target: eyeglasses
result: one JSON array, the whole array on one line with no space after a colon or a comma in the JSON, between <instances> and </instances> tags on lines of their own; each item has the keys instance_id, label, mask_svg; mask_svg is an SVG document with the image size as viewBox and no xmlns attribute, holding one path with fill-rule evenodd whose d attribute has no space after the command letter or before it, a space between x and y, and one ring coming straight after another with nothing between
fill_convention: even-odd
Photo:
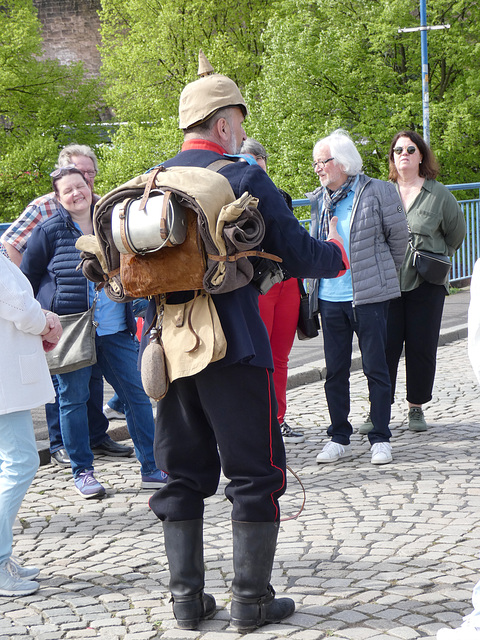
<instances>
[{"instance_id":1,"label":"eyeglasses","mask_svg":"<svg viewBox=\"0 0 480 640\"><path fill-rule=\"evenodd\" d=\"M312 164L313 169L315 169L318 167L320 170L324 168L328 162L329 162L335 159L332 156L324 161L313 161Z\"/></svg>"},{"instance_id":2,"label":"eyeglasses","mask_svg":"<svg viewBox=\"0 0 480 640\"><path fill-rule=\"evenodd\" d=\"M57 178L61 176L65 172L67 172L73 169L76 169L85 176L86 175L92 178L94 178L97 172L94 170L85 171L80 169L74 164L71 164L55 169L50 175L51 178Z\"/></svg>"},{"instance_id":3,"label":"eyeglasses","mask_svg":"<svg viewBox=\"0 0 480 640\"><path fill-rule=\"evenodd\" d=\"M411 145L411 146L404 147L398 146L393 149L394 153L397 155L401 155L404 149L406 149L406 150L409 155L413 155L416 151L417 150L415 146Z\"/></svg>"}]
</instances>

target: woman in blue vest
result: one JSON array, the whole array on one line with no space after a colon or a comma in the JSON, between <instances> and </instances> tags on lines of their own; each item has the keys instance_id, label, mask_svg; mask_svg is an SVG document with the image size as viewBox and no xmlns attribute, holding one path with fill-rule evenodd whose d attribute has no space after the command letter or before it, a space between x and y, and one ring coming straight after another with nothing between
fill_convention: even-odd
<instances>
[{"instance_id":1,"label":"woman in blue vest","mask_svg":"<svg viewBox=\"0 0 480 640\"><path fill-rule=\"evenodd\" d=\"M55 311L59 316L87 311L96 296L95 320L98 324L96 331L97 361L106 380L113 386L125 408L127 427L134 443L136 455L141 464L141 487L151 489L162 487L167 475L156 468L153 451L154 424L151 404L143 389L137 365L137 348L134 341L135 325L131 304L124 305L111 301L103 291L95 292L93 283L89 283L77 266L80 262L80 255L74 244L80 235L93 233L92 211L92 194L82 173L72 165L58 169L52 173L53 188L60 206L58 212L34 229L20 267L32 284L36 297L45 309ZM59 385L60 423L64 445L70 458L76 491L84 498L102 497L106 491L94 476L93 455L89 443L87 404L92 367L85 367L67 374L57 374Z\"/></svg>"}]
</instances>

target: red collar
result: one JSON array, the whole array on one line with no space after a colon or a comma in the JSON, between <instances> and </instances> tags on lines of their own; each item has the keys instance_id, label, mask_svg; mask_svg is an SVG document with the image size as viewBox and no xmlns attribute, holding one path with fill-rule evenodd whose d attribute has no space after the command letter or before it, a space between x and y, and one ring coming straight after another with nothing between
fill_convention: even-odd
<instances>
[{"instance_id":1,"label":"red collar","mask_svg":"<svg viewBox=\"0 0 480 640\"><path fill-rule=\"evenodd\" d=\"M206 150L213 151L222 155L226 153L226 150L222 148L219 144L203 139L191 139L183 143L181 150L183 151L195 149Z\"/></svg>"}]
</instances>

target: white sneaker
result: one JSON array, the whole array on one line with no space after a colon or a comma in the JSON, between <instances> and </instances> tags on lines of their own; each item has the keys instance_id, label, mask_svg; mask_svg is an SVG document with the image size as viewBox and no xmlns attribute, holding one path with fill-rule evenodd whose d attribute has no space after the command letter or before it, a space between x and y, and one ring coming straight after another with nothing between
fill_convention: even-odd
<instances>
[{"instance_id":1,"label":"white sneaker","mask_svg":"<svg viewBox=\"0 0 480 640\"><path fill-rule=\"evenodd\" d=\"M480 628L474 626L473 621L467 616L461 626L455 629L447 628L442 628L437 631L437 640L480 640Z\"/></svg>"},{"instance_id":2,"label":"white sneaker","mask_svg":"<svg viewBox=\"0 0 480 640\"><path fill-rule=\"evenodd\" d=\"M108 420L125 420L125 414L117 411L112 408L107 404L105 404L103 408L103 413Z\"/></svg>"},{"instance_id":3,"label":"white sneaker","mask_svg":"<svg viewBox=\"0 0 480 640\"><path fill-rule=\"evenodd\" d=\"M39 583L35 581L26 580L19 577L15 570L15 566L7 561L0 566L0 596L23 596L33 594L39 587Z\"/></svg>"},{"instance_id":4,"label":"white sneaker","mask_svg":"<svg viewBox=\"0 0 480 640\"><path fill-rule=\"evenodd\" d=\"M20 578L30 580L37 577L40 572L39 568L32 566L22 566L16 557L12 556L7 561L7 569L12 573L16 575Z\"/></svg>"},{"instance_id":5,"label":"white sneaker","mask_svg":"<svg viewBox=\"0 0 480 640\"><path fill-rule=\"evenodd\" d=\"M372 455L371 460L371 464L386 464L392 462L392 448L389 442L379 442L372 445L371 450Z\"/></svg>"},{"instance_id":6,"label":"white sneaker","mask_svg":"<svg viewBox=\"0 0 480 640\"><path fill-rule=\"evenodd\" d=\"M325 445L321 452L317 455L316 459L317 463L329 463L334 462L344 457L349 457L352 455L351 450L351 445L342 445L338 443L331 441Z\"/></svg>"}]
</instances>

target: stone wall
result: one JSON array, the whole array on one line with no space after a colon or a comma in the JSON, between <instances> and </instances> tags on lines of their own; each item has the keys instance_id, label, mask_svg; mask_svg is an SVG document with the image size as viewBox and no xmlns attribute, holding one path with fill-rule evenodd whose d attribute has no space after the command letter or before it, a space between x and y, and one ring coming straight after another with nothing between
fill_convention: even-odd
<instances>
[{"instance_id":1,"label":"stone wall","mask_svg":"<svg viewBox=\"0 0 480 640\"><path fill-rule=\"evenodd\" d=\"M97 47L100 43L100 23L97 12L101 7L100 0L32 0L38 11L38 16L42 24L45 54L44 59L56 59L64 64L82 61L89 75L94 76L99 74L101 61Z\"/></svg>"}]
</instances>

